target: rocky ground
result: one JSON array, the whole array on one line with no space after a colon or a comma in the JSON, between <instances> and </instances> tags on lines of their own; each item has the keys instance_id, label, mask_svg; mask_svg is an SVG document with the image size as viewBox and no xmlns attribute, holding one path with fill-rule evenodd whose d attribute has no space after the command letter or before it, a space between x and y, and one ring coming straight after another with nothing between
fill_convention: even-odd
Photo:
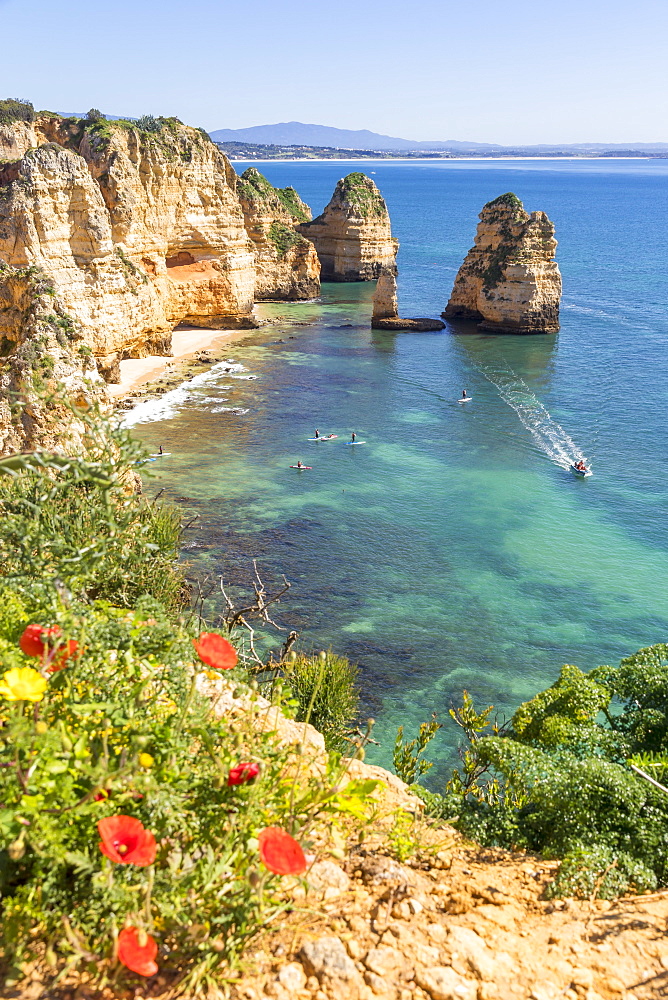
<instances>
[{"instance_id":1,"label":"rocky ground","mask_svg":"<svg viewBox=\"0 0 668 1000\"><path fill-rule=\"evenodd\" d=\"M558 863L459 846L421 854L403 864L368 847L353 852L342 865L326 859L315 864L310 875L312 888L277 929L265 937L250 959L245 973L232 994L239 1000L375 1000L643 1000L668 996L668 893L610 901L545 900L544 892ZM448 836L444 830L431 832L431 838Z\"/></svg>"}]
</instances>

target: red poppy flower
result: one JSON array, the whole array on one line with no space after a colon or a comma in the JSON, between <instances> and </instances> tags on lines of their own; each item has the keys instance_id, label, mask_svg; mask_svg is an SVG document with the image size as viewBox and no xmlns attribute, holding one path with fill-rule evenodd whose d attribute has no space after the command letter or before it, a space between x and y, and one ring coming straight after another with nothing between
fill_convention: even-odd
<instances>
[{"instance_id":1,"label":"red poppy flower","mask_svg":"<svg viewBox=\"0 0 668 1000\"><path fill-rule=\"evenodd\" d=\"M227 782L228 786L232 786L244 784L249 782L256 778L259 773L259 765L255 763L240 763L230 769Z\"/></svg>"},{"instance_id":2,"label":"red poppy flower","mask_svg":"<svg viewBox=\"0 0 668 1000\"><path fill-rule=\"evenodd\" d=\"M201 633L198 640L193 640L193 644L199 657L204 663L213 668L223 670L231 669L236 665L238 658L236 650L228 640L216 633Z\"/></svg>"},{"instance_id":3,"label":"red poppy flower","mask_svg":"<svg viewBox=\"0 0 668 1000\"><path fill-rule=\"evenodd\" d=\"M145 932L135 927L126 927L119 933L117 951L119 961L129 969L137 974L148 977L155 975L158 971L158 966L155 960L158 950L157 942Z\"/></svg>"},{"instance_id":4,"label":"red poppy flower","mask_svg":"<svg viewBox=\"0 0 668 1000\"><path fill-rule=\"evenodd\" d=\"M306 858L300 844L285 831L277 827L270 827L263 829L259 835L259 850L261 861L271 872L281 875L297 875L303 873L307 866Z\"/></svg>"},{"instance_id":5,"label":"red poppy flower","mask_svg":"<svg viewBox=\"0 0 668 1000\"><path fill-rule=\"evenodd\" d=\"M63 631L57 626L48 627L37 624L31 624L24 631L19 641L20 648L27 656L36 657L48 657L55 650L52 661L47 665L47 672L53 673L63 669L68 659L77 653L79 645L76 641L71 639L59 645Z\"/></svg>"},{"instance_id":6,"label":"red poppy flower","mask_svg":"<svg viewBox=\"0 0 668 1000\"><path fill-rule=\"evenodd\" d=\"M54 643L59 638L62 633L58 626L48 627L37 624L30 624L24 631L19 641L20 648L27 656L36 657L41 657Z\"/></svg>"},{"instance_id":7,"label":"red poppy flower","mask_svg":"<svg viewBox=\"0 0 668 1000\"><path fill-rule=\"evenodd\" d=\"M65 667L68 659L77 653L79 646L78 641L70 639L65 642L56 652L52 661L47 667L47 673L53 673L59 671Z\"/></svg>"},{"instance_id":8,"label":"red poppy flower","mask_svg":"<svg viewBox=\"0 0 668 1000\"><path fill-rule=\"evenodd\" d=\"M144 828L140 821L132 817L121 814L101 819L97 824L98 830L102 839L99 846L102 853L116 863L133 864L140 866L147 866L154 862L156 854L156 842L152 833Z\"/></svg>"}]
</instances>

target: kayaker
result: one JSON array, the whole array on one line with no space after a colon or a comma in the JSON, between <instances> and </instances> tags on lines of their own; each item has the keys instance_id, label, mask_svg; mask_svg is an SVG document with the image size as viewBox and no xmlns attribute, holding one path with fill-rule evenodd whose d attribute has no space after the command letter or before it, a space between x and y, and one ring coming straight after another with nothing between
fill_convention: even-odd
<instances>
[{"instance_id":1,"label":"kayaker","mask_svg":"<svg viewBox=\"0 0 668 1000\"><path fill-rule=\"evenodd\" d=\"M300 459L299 461L298 459L296 467L299 469L303 468L303 465Z\"/></svg>"}]
</instances>

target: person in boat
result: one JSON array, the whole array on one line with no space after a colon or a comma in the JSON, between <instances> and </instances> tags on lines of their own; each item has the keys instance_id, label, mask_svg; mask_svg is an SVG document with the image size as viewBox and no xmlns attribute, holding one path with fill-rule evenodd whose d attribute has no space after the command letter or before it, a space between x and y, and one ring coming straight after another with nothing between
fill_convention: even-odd
<instances>
[{"instance_id":1,"label":"person in boat","mask_svg":"<svg viewBox=\"0 0 668 1000\"><path fill-rule=\"evenodd\" d=\"M351 443L356 441L356 433L354 432L352 432L351 439Z\"/></svg>"},{"instance_id":2,"label":"person in boat","mask_svg":"<svg viewBox=\"0 0 668 1000\"><path fill-rule=\"evenodd\" d=\"M462 397L460 398L464 399L468 398L466 390L463 390L462 393Z\"/></svg>"},{"instance_id":3,"label":"person in boat","mask_svg":"<svg viewBox=\"0 0 668 1000\"><path fill-rule=\"evenodd\" d=\"M302 464L301 460L298 460L297 463L296 467L299 469L304 468L303 464Z\"/></svg>"},{"instance_id":4,"label":"person in boat","mask_svg":"<svg viewBox=\"0 0 668 1000\"><path fill-rule=\"evenodd\" d=\"M575 468L580 471L587 471L587 467L584 462L583 460L579 460L575 465Z\"/></svg>"}]
</instances>

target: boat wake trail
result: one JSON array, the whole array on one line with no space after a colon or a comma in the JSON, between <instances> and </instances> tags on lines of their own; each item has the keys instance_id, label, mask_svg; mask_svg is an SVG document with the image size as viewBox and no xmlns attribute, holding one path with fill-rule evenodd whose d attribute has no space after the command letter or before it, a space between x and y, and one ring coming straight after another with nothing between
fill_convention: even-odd
<instances>
[{"instance_id":1,"label":"boat wake trail","mask_svg":"<svg viewBox=\"0 0 668 1000\"><path fill-rule=\"evenodd\" d=\"M536 443L548 456L551 460L564 469L570 468L572 462L585 459L585 456L561 425L553 419L548 411L520 376L509 367L482 365L478 366L485 378L497 388L503 400L514 409L523 425L528 429Z\"/></svg>"}]
</instances>

